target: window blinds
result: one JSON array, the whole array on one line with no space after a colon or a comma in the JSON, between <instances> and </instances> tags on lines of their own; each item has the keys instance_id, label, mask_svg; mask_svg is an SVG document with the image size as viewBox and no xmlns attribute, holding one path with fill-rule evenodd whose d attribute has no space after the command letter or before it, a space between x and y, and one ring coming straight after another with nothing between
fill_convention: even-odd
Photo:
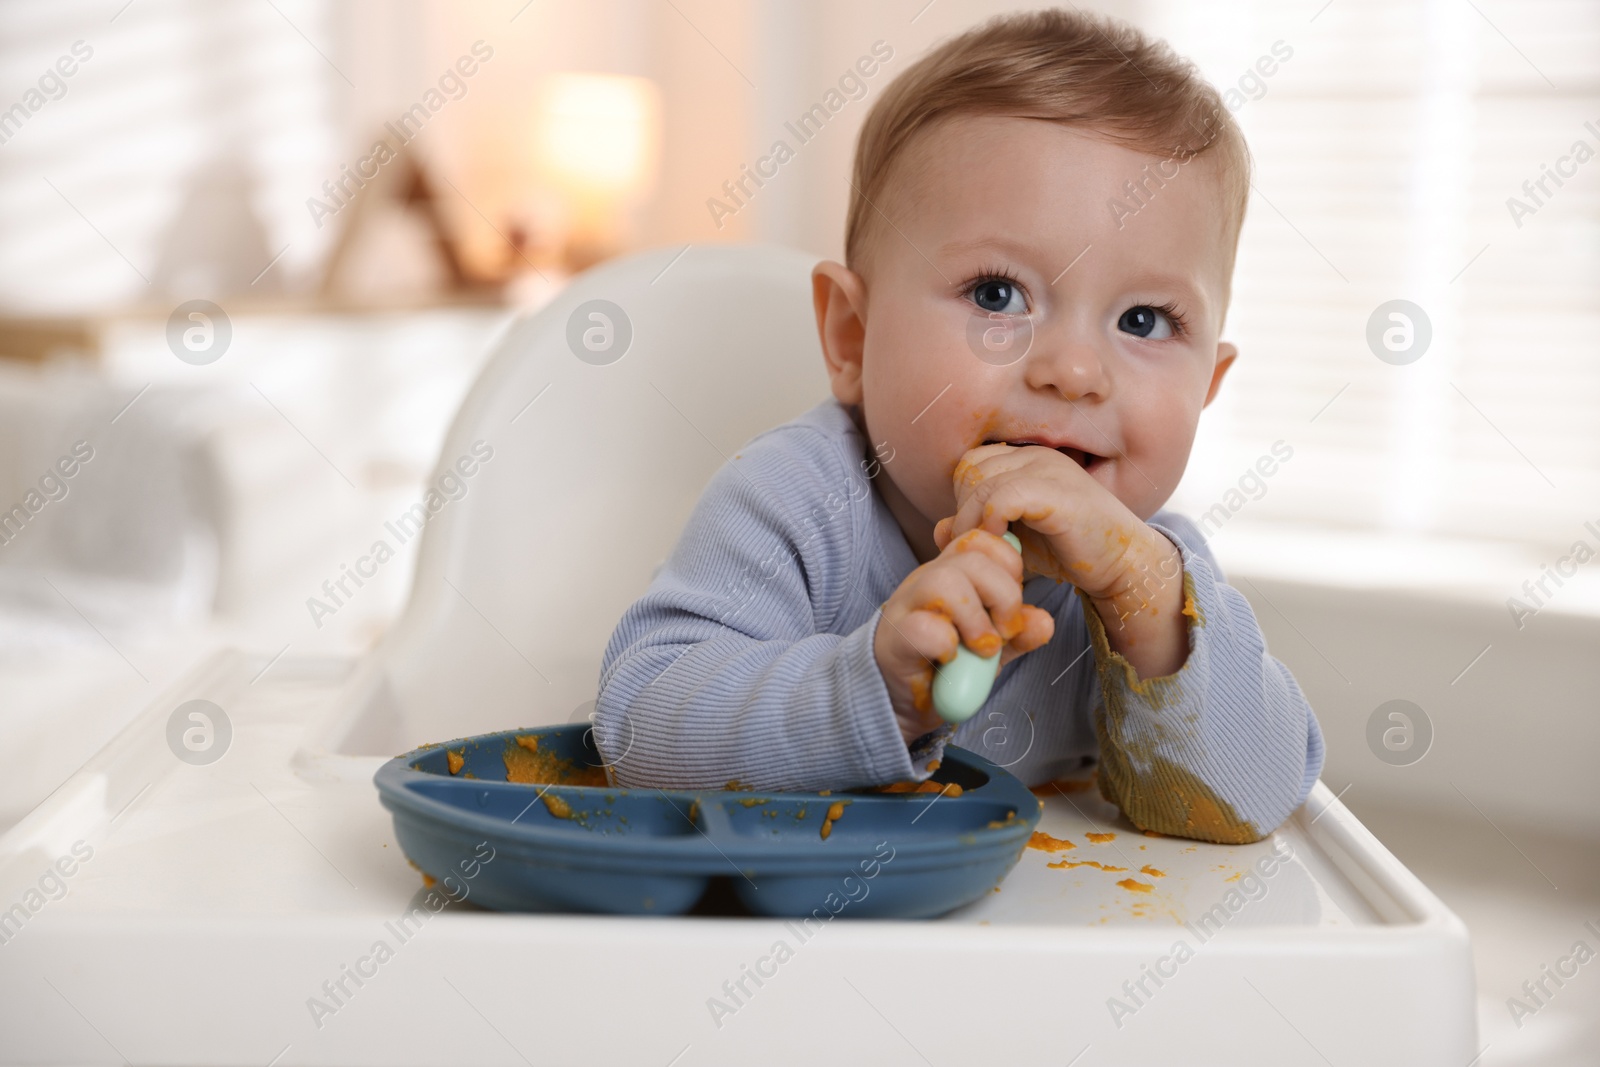
<instances>
[{"instance_id":1,"label":"window blinds","mask_svg":"<svg viewBox=\"0 0 1600 1067\"><path fill-rule=\"evenodd\" d=\"M1226 523L1293 521L1365 531L1512 541L1541 552L1568 547L1600 513L1600 134L1600 5L1556 0L1512 4L1497 0L1359 0L1204 4L1158 0L1144 5L1143 26L1165 37L1229 97L1255 157L1254 189L1242 237L1225 337L1239 345L1242 356L1202 420L1191 465L1171 505L1197 517L1211 511L1210 535ZM1432 336L1420 358L1398 365L1380 360L1367 342L1368 323L1378 306L1401 298L1421 307ZM1279 441L1294 454L1268 477L1244 476ZM1254 65L1280 41L1294 53L1265 78Z\"/></svg>"}]
</instances>

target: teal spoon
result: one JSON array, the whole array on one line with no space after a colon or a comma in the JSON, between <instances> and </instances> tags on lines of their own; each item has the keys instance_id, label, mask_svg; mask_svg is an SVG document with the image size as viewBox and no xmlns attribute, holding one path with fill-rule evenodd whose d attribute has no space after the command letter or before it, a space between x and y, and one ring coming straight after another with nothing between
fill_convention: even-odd
<instances>
[{"instance_id":1,"label":"teal spoon","mask_svg":"<svg viewBox=\"0 0 1600 1067\"><path fill-rule=\"evenodd\" d=\"M957 724L965 722L975 715L987 699L999 670L1001 652L987 658L979 655L963 645L958 646L955 658L937 669L932 688L933 707L944 721ZM1019 539L1008 530L1002 537L1020 554L1021 546Z\"/></svg>"}]
</instances>

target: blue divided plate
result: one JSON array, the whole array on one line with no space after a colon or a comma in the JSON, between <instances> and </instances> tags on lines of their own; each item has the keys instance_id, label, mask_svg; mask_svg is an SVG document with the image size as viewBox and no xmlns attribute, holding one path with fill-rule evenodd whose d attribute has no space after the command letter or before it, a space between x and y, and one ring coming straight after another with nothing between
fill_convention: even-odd
<instances>
[{"instance_id":1,"label":"blue divided plate","mask_svg":"<svg viewBox=\"0 0 1600 1067\"><path fill-rule=\"evenodd\" d=\"M666 790L507 781L508 761L570 779L605 780L589 726L579 724L492 733L417 749L387 762L374 777L382 802L394 815L397 840L408 858L452 895L503 911L681 914L693 907L715 881L724 878L739 902L752 913L771 916L931 918L978 899L998 885L1017 861L1039 817L1039 802L1012 774L964 749L948 745L934 779L962 787L960 796L925 793L769 793L735 790Z\"/></svg>"}]
</instances>

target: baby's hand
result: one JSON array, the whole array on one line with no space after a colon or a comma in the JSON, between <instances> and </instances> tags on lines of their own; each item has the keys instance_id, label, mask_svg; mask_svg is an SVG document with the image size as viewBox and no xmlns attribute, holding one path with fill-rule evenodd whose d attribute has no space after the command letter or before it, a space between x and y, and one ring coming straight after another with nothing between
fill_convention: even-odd
<instances>
[{"instance_id":1,"label":"baby's hand","mask_svg":"<svg viewBox=\"0 0 1600 1067\"><path fill-rule=\"evenodd\" d=\"M1022 602L1022 560L1014 549L995 534L975 529L944 545L940 555L912 571L884 605L874 640L874 655L887 688L904 740L908 743L942 724L930 701L934 664L950 661L961 643L980 655L989 656L1000 650L1002 664L1050 641L1055 622L1048 612Z\"/></svg>"},{"instance_id":2,"label":"baby's hand","mask_svg":"<svg viewBox=\"0 0 1600 1067\"><path fill-rule=\"evenodd\" d=\"M1124 592L1152 563L1173 553L1171 544L1136 515L1069 456L1047 446L1013 446L998 442L969 450L957 465L953 479L958 512L935 525L936 545L978 529L999 534L1010 525L1023 547L1022 558L1028 569L1075 585L1094 600L1110 599Z\"/></svg>"}]
</instances>

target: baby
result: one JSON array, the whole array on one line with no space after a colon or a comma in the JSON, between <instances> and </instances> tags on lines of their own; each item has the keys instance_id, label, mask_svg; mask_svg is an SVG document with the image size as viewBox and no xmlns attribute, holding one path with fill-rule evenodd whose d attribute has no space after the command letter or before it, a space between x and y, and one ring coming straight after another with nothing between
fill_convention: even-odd
<instances>
[{"instance_id":1,"label":"baby","mask_svg":"<svg viewBox=\"0 0 1600 1067\"><path fill-rule=\"evenodd\" d=\"M924 777L950 741L986 756L1034 786L1097 764L1099 790L1142 829L1224 843L1253 842L1275 829L1307 796L1321 770L1324 742L1292 673L1269 653L1247 599L1227 584L1195 523L1163 508L1183 474L1200 417L1238 353L1220 337L1249 186L1249 151L1216 92L1166 46L1100 16L1050 10L1001 17L935 48L884 90L858 136L843 264L822 261L813 271L813 300L833 398L753 440L712 478L669 561L620 622L605 652L594 732L618 786L834 790ZM958 728L939 719L929 698L934 671L963 645L1002 664L986 705ZM1000 537L1009 529L1022 541L1021 556Z\"/></svg>"}]
</instances>

